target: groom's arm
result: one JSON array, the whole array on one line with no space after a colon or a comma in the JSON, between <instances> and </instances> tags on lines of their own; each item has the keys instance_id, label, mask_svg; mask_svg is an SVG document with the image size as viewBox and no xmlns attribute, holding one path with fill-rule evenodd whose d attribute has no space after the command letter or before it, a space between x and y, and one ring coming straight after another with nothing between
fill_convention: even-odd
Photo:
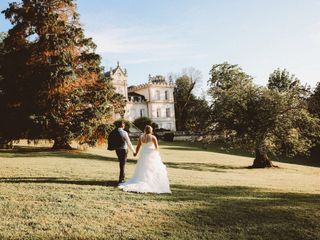
<instances>
[{"instance_id":1,"label":"groom's arm","mask_svg":"<svg viewBox=\"0 0 320 240\"><path fill-rule=\"evenodd\" d=\"M135 153L135 151L132 144L128 134L125 130L124 132L124 139L127 144L128 148L134 153Z\"/></svg>"}]
</instances>

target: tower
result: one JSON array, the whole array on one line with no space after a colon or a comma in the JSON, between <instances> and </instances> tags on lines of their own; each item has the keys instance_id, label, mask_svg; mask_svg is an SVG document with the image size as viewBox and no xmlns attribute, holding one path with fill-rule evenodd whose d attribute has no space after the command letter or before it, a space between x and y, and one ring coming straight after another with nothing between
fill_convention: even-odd
<instances>
[{"instance_id":1,"label":"tower","mask_svg":"<svg viewBox=\"0 0 320 240\"><path fill-rule=\"evenodd\" d=\"M106 73L106 76L111 78L113 85L115 89L116 93L120 94L124 96L127 101L128 99L128 85L127 78L128 80L127 70L120 67L119 61L118 60L116 68L112 69L111 67L110 70L110 71Z\"/></svg>"}]
</instances>

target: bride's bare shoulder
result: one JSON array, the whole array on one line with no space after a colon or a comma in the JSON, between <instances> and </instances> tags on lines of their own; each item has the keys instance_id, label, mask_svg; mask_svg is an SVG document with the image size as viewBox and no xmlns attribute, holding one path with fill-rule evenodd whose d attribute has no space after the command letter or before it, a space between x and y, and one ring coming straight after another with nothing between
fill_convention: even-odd
<instances>
[{"instance_id":1,"label":"bride's bare shoulder","mask_svg":"<svg viewBox=\"0 0 320 240\"><path fill-rule=\"evenodd\" d=\"M144 136L144 134L142 134L139 136L139 140L142 142L143 142Z\"/></svg>"}]
</instances>

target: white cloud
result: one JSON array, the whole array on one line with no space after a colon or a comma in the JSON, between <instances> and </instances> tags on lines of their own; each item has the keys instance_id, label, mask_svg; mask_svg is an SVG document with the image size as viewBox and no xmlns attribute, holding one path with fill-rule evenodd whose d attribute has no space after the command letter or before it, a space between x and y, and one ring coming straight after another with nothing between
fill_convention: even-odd
<instances>
[{"instance_id":1,"label":"white cloud","mask_svg":"<svg viewBox=\"0 0 320 240\"><path fill-rule=\"evenodd\" d=\"M184 46L184 44L178 43L177 40L173 40L173 36L170 36L170 29L160 28L156 29L140 28L110 28L106 30L99 32L93 32L92 35L98 45L98 51L103 53L106 52L116 52L123 53L144 52L152 50L161 50L168 49L180 48Z\"/></svg>"},{"instance_id":2,"label":"white cloud","mask_svg":"<svg viewBox=\"0 0 320 240\"><path fill-rule=\"evenodd\" d=\"M135 64L149 62L162 61L171 58L177 59L190 53L190 49L194 45L189 43L183 37L184 28L162 27L147 27L145 26L128 28L109 26L100 26L100 30L89 30L86 35L93 38L94 41L97 45L97 53L104 55L111 54L128 55L127 64Z\"/></svg>"}]
</instances>

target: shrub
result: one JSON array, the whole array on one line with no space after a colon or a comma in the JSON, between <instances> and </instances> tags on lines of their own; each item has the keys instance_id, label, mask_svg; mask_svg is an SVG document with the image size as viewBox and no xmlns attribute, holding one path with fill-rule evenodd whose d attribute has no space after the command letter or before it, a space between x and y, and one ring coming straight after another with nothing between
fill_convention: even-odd
<instances>
[{"instance_id":1,"label":"shrub","mask_svg":"<svg viewBox=\"0 0 320 240\"><path fill-rule=\"evenodd\" d=\"M165 133L163 136L163 140L169 142L173 142L174 138L174 133L170 132L169 133Z\"/></svg>"},{"instance_id":2,"label":"shrub","mask_svg":"<svg viewBox=\"0 0 320 240\"><path fill-rule=\"evenodd\" d=\"M157 123L153 122L151 125L151 126L153 129L155 131L159 129L159 125Z\"/></svg>"},{"instance_id":3,"label":"shrub","mask_svg":"<svg viewBox=\"0 0 320 240\"><path fill-rule=\"evenodd\" d=\"M151 127L152 123L152 120L150 118L146 117L142 117L135 119L133 123L134 125L142 131L144 131L144 129L146 125L150 125Z\"/></svg>"}]
</instances>

